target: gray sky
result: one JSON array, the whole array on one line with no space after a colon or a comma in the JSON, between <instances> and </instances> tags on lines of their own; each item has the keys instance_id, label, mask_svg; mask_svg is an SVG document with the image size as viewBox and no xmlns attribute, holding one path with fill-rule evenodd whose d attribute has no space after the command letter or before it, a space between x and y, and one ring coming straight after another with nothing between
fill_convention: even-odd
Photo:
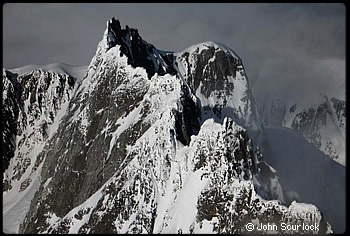
<instances>
[{"instance_id":1,"label":"gray sky","mask_svg":"<svg viewBox=\"0 0 350 236\"><path fill-rule=\"evenodd\" d=\"M90 3L70 4L35 3L27 4L21 3L15 4L3 4L3 68L14 68L30 64L47 64L59 62L75 65L88 65L96 50L97 44L101 39L106 26L106 22L113 16L121 21L122 27L127 25L133 28L137 28L142 38L161 50L180 51L194 44L210 40L220 42L232 48L243 60L249 78L252 83L258 79L261 72L266 65L270 65L269 61L281 59L285 64L281 67L274 68L275 74L283 74L286 66L290 65L301 73L311 69L302 63L297 63L301 60L316 60L339 61L344 63L345 57L345 6L341 4L306 4L302 3L282 4L237 4L231 3L209 4L141 4L137 3L131 4L95 4ZM319 76L323 78L324 70L320 70Z\"/></svg>"}]
</instances>

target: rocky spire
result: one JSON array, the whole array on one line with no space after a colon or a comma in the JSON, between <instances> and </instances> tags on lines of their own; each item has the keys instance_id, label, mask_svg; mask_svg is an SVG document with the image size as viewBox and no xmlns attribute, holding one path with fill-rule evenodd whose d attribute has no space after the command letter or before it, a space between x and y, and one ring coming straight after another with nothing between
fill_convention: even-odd
<instances>
[{"instance_id":1,"label":"rocky spire","mask_svg":"<svg viewBox=\"0 0 350 236\"><path fill-rule=\"evenodd\" d=\"M158 50L152 45L143 40L140 36L137 29L130 28L127 24L124 29L121 28L120 21L112 17L107 23L107 27L105 36L104 40L106 41L107 51L112 48L118 45L120 46L120 51L121 55L126 55L128 58L128 63L134 67L142 67L146 69L149 79L156 73L162 75L173 72L172 63L166 55Z\"/></svg>"}]
</instances>

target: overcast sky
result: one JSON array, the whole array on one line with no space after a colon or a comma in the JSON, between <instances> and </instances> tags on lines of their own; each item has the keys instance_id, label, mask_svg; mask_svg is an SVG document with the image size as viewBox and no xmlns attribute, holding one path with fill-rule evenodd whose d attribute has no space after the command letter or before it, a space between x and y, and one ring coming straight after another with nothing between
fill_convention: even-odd
<instances>
[{"instance_id":1,"label":"overcast sky","mask_svg":"<svg viewBox=\"0 0 350 236\"><path fill-rule=\"evenodd\" d=\"M94 4L86 3L68 4L36 3L26 4L22 3L14 4L3 4L3 68L14 68L30 64L48 64L58 62L62 62L73 65L88 65L96 50L97 44L101 39L106 26L106 22L113 16L121 21L122 28L126 25L133 28L137 28L142 38L161 50L180 51L194 44L210 40L220 42L232 48L242 59L251 82L256 81L266 65L271 66L270 60L281 60L285 64L281 67L274 68L274 74L282 74L286 67L296 68L300 74L311 69L299 61L315 61L320 60L335 61L344 64L345 56L345 6L341 4L306 4L302 3L280 4L239 4L231 3L209 4L138 4ZM323 62L323 69L317 74L317 66L312 68L316 72L312 75L322 77L326 69ZM345 71L338 74L345 79Z\"/></svg>"}]
</instances>

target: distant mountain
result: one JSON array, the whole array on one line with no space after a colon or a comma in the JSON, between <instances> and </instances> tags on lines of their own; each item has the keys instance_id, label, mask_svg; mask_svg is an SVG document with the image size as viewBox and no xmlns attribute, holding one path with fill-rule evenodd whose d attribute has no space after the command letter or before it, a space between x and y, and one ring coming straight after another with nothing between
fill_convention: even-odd
<instances>
[{"instance_id":1,"label":"distant mountain","mask_svg":"<svg viewBox=\"0 0 350 236\"><path fill-rule=\"evenodd\" d=\"M341 78L337 78L335 73L328 76L335 76L328 79L331 81L329 87L326 91L320 91L320 85L316 78L307 83L298 79L299 76L296 72L295 78L288 81L288 85L280 84L271 78L271 72L263 70L261 77L255 84L253 91L257 101L257 106L263 122L264 126L277 127L285 127L293 129L305 137L307 141L334 160L344 166L346 165L345 146L346 111L345 92L345 81ZM330 62L322 62L321 60L320 64L329 66ZM334 70L341 70L342 66L337 66ZM287 90L288 94L283 92ZM286 86L293 87L291 89Z\"/></svg>"},{"instance_id":2,"label":"distant mountain","mask_svg":"<svg viewBox=\"0 0 350 236\"><path fill-rule=\"evenodd\" d=\"M295 200L295 201L315 204L324 215L325 219L332 225L332 228L335 233L343 233L346 229L346 208L344 207L346 204L346 169L341 165L330 158L305 139L298 131L283 127L271 127L264 130L270 147L264 149L264 160L268 163L277 171L281 187L282 185L286 205Z\"/></svg>"},{"instance_id":3,"label":"distant mountain","mask_svg":"<svg viewBox=\"0 0 350 236\"><path fill-rule=\"evenodd\" d=\"M317 224L320 228L311 231L317 233L329 233L333 230L319 209L311 204L292 202L287 204L277 171L267 163L263 154L252 140L263 141L266 136L241 59L230 49L219 43L207 42L196 45L177 53L161 51L142 39L136 30L128 27L122 28L119 21L113 18L108 21L106 30L84 75L80 74L85 68L67 68L60 70L3 70L4 93L3 98L8 135L3 143L9 154L3 156L3 162L8 162L8 167L3 170L4 232L27 233L249 233L245 225L249 223L262 223Z\"/></svg>"},{"instance_id":4,"label":"distant mountain","mask_svg":"<svg viewBox=\"0 0 350 236\"><path fill-rule=\"evenodd\" d=\"M331 158L344 166L346 165L345 146L345 137L346 133L345 129L346 123L346 106L345 101L334 97L330 97L320 94L319 97L319 101L312 104L298 100L294 101L285 101L279 98L273 98L273 96L267 96L263 99L261 99L260 112L265 127L266 126L279 126L291 128L304 136L312 144Z\"/></svg>"}]
</instances>

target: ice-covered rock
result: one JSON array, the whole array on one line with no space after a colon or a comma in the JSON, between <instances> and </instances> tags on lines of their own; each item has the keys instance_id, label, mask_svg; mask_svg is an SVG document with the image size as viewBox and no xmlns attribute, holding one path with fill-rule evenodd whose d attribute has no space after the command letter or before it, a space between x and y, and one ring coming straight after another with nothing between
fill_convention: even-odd
<instances>
[{"instance_id":1,"label":"ice-covered rock","mask_svg":"<svg viewBox=\"0 0 350 236\"><path fill-rule=\"evenodd\" d=\"M315 206L293 202L289 207L284 205L284 196L276 171L264 161L263 156L249 137L249 131L264 132L241 60L232 50L221 44L209 42L193 46L179 53L163 52L143 40L135 29L121 27L119 22L112 17L84 76L76 81L71 76L39 71L30 72L16 78L24 89L24 115L28 123L25 134L34 134L23 140L30 143L25 152L16 144L14 157L9 160L9 168L5 170L6 179L11 179L19 159L24 162L29 158L28 165L20 164L19 168L26 167L20 184L4 193L5 227L7 231L26 233L241 233L247 232L245 225L251 222L291 223L320 224L320 229L316 233L332 232L329 225ZM25 210L17 221L19 228L12 228L11 220L20 208L20 204L25 205ZM8 81L8 75L4 72L3 80L8 84L7 94L14 94L14 87ZM22 191L16 201L9 197ZM18 158L17 152L23 154Z\"/></svg>"}]
</instances>

